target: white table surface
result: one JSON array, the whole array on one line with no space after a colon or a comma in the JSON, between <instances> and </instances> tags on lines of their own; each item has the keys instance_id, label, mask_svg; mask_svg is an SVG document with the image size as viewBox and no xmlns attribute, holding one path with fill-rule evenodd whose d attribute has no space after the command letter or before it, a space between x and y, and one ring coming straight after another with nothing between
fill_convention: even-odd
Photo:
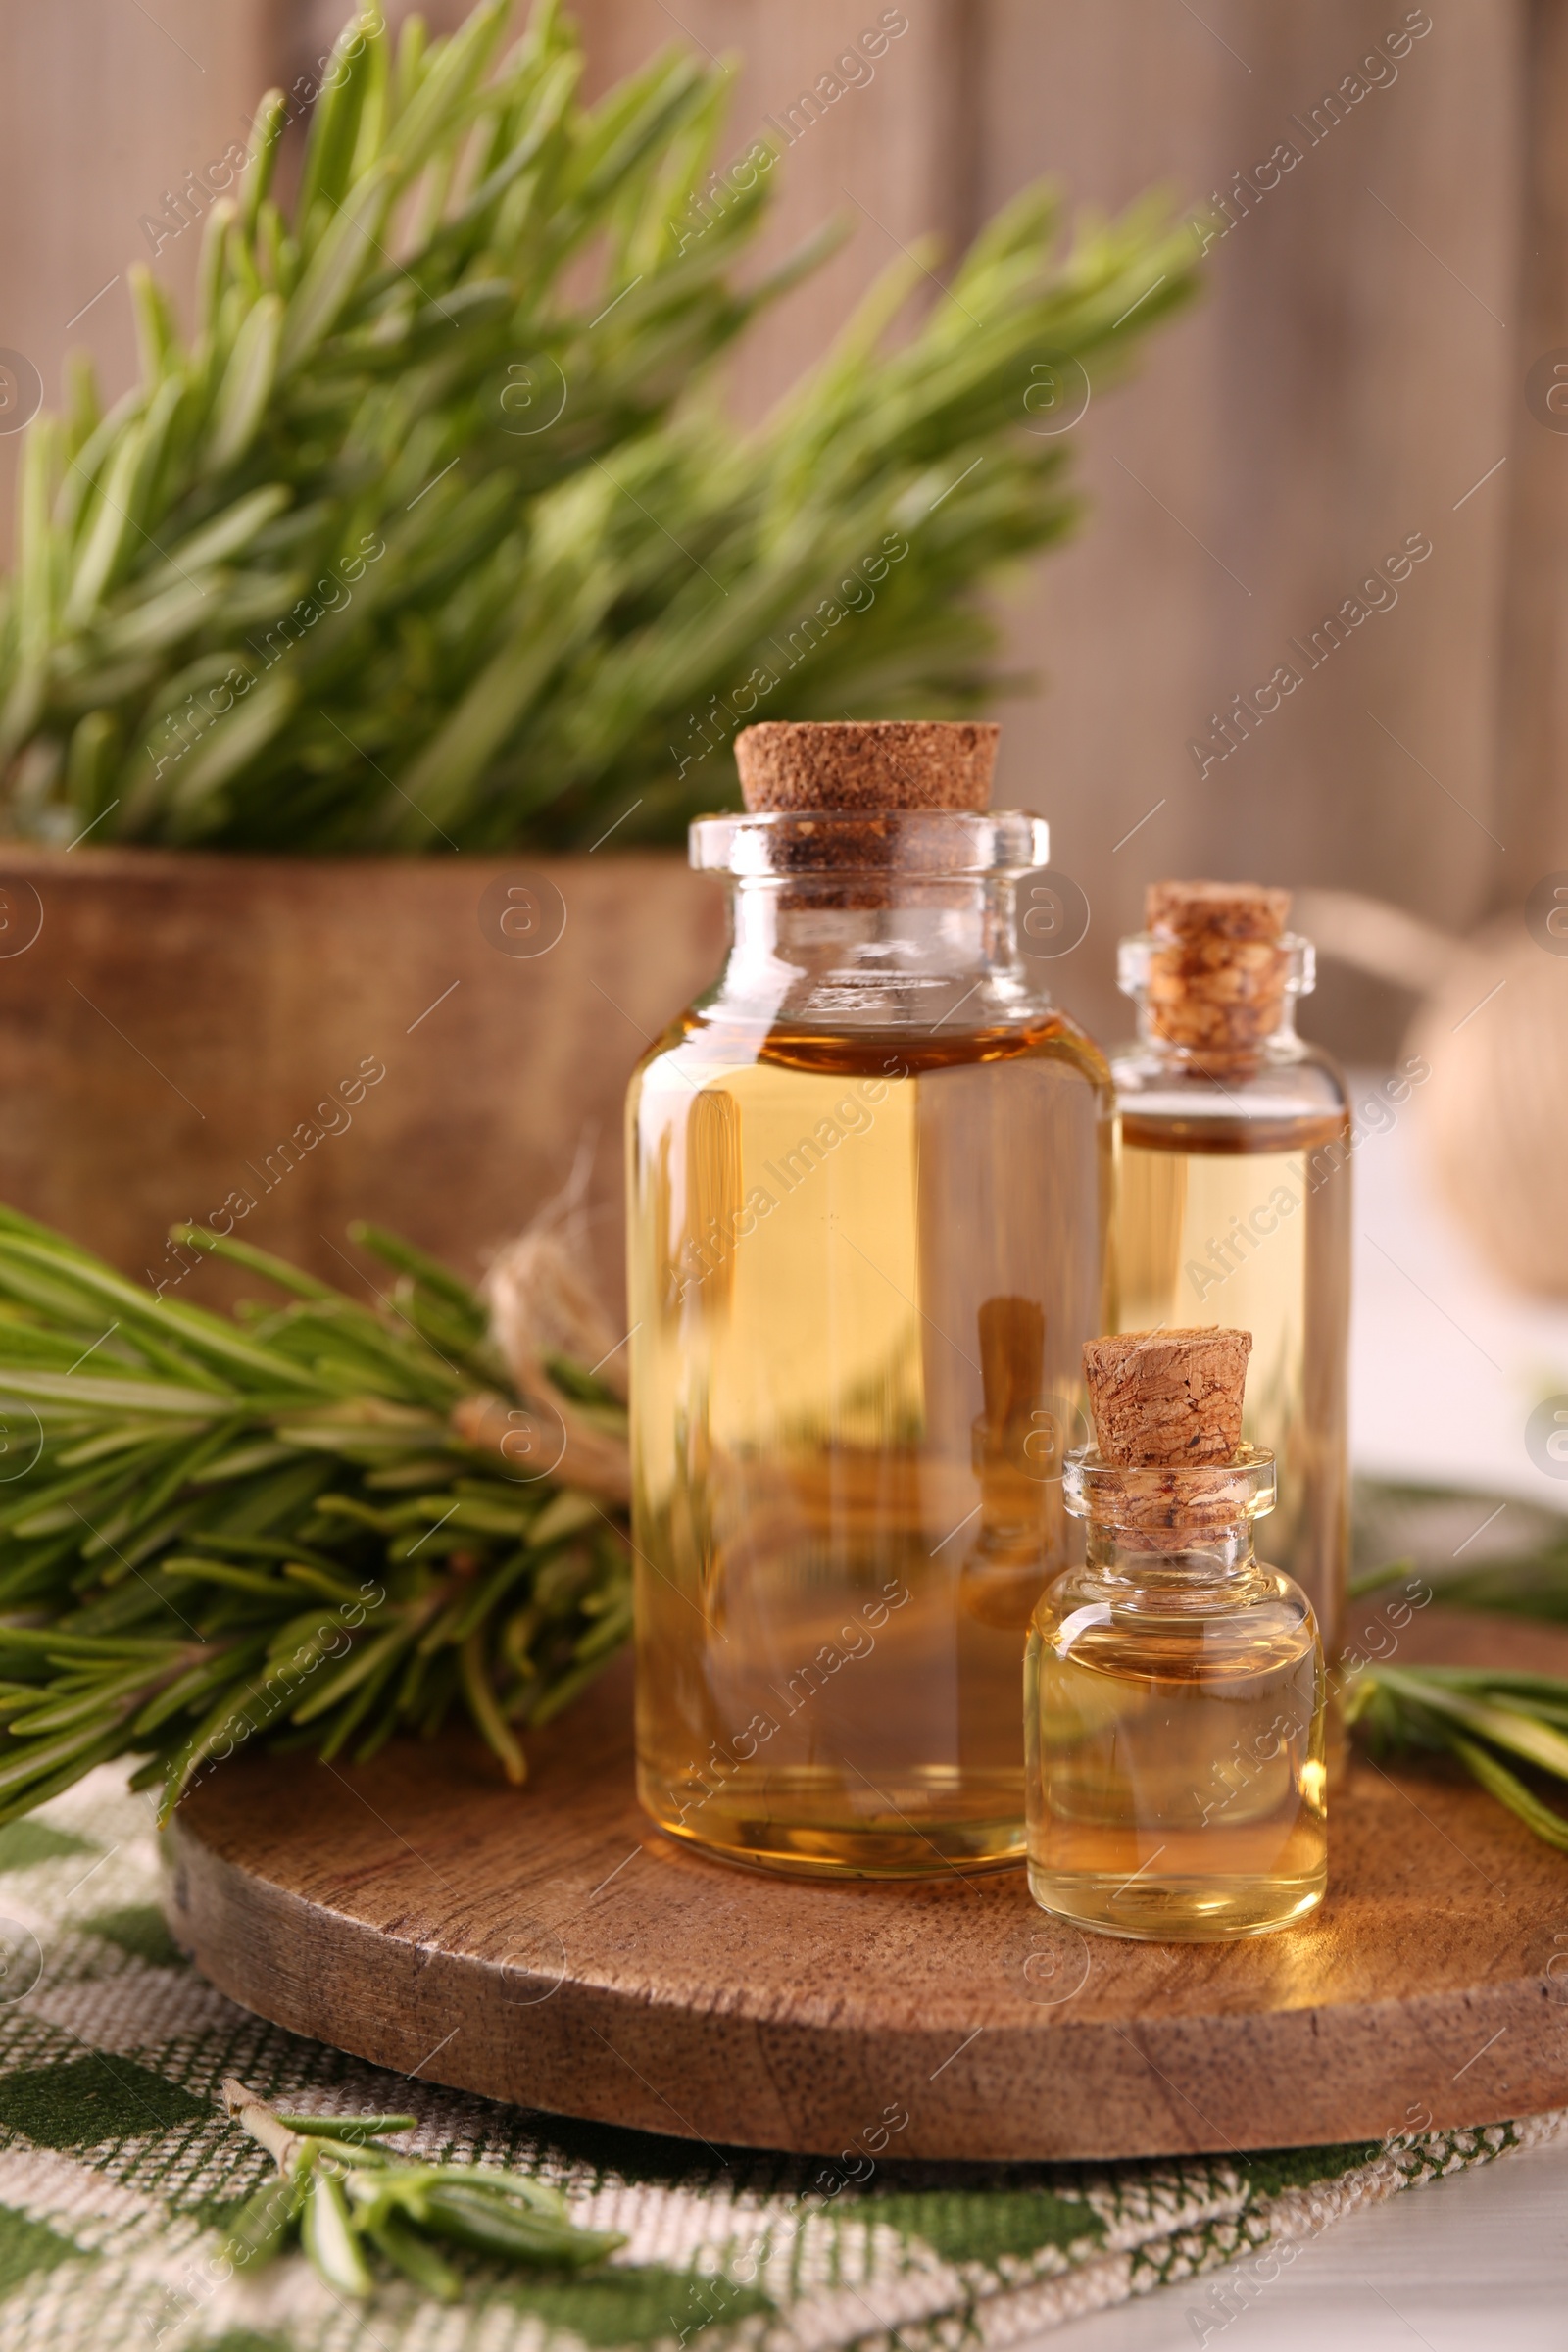
<instances>
[{"instance_id":1,"label":"white table surface","mask_svg":"<svg viewBox=\"0 0 1568 2352\"><path fill-rule=\"evenodd\" d=\"M1330 2226L1227 2327L1213 2331L1206 2275L1054 2330L1040 2343L1075 2352L1187 2352L1202 2342L1236 2352L1568 2352L1568 2144L1553 2145L1415 2189ZM1512 1494L1568 1513L1568 1481L1538 1472L1524 1449L1524 1422L1544 1394L1568 1390L1568 1307L1522 1298L1502 1289L1435 1199L1423 1173L1417 1107L1409 1105L1390 1132L1368 1134L1355 1152L1356 1212L1350 1393L1352 1461L1361 1471Z\"/></svg>"},{"instance_id":2,"label":"white table surface","mask_svg":"<svg viewBox=\"0 0 1568 2352\"><path fill-rule=\"evenodd\" d=\"M1229 2326L1202 2337L1214 2316L1205 2294L1214 2273L1068 2325L1040 2341L1062 2352L1191 2352L1203 2341L1214 2352L1564 2352L1568 2333L1568 2146L1556 2145L1502 2159L1479 2171L1432 2182L1337 2222L1306 2245Z\"/></svg>"}]
</instances>

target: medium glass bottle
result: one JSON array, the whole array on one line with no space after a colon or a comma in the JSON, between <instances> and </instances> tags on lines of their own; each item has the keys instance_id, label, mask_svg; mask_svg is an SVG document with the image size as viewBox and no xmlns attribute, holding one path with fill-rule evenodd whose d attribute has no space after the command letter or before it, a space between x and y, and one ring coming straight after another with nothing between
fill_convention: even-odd
<instances>
[{"instance_id":1,"label":"medium glass bottle","mask_svg":"<svg viewBox=\"0 0 1568 2352\"><path fill-rule=\"evenodd\" d=\"M1333 1060L1296 1036L1296 1001L1315 984L1312 945L1287 932L1289 894L1249 884L1160 882L1149 888L1146 934L1121 941L1118 983L1138 1005L1138 1043L1111 1057L1122 1126L1116 1237L1120 1329L1229 1324L1251 1331L1253 1343L1243 1438L1276 1456L1279 1500L1269 1537L1272 1555L1307 1592L1332 1656L1341 1635L1348 1554L1347 1377L1351 1234L1348 1108L1344 1081Z\"/></svg>"},{"instance_id":2,"label":"medium glass bottle","mask_svg":"<svg viewBox=\"0 0 1568 2352\"><path fill-rule=\"evenodd\" d=\"M1059 1438L1079 1408L1081 1348L1103 1314L1114 1122L1107 1066L1019 957L1013 909L1017 874L1048 859L1042 820L984 808L985 792L958 778L970 806L920 805L981 729L849 726L751 729L736 746L753 808L760 754L788 753L796 804L697 822L692 861L731 878L734 944L722 978L644 1058L628 1100L638 1770L641 1800L664 1830L736 1860L810 1874L914 1876L1018 1860L1023 1850L1023 1752L1016 1701L1025 1629L1037 1594L1064 1560Z\"/></svg>"},{"instance_id":3,"label":"medium glass bottle","mask_svg":"<svg viewBox=\"0 0 1568 2352\"><path fill-rule=\"evenodd\" d=\"M1028 1643L1025 1684L1030 1890L1045 1908L1100 1933L1159 1941L1228 1939L1292 1926L1320 1903L1327 1884L1324 1659L1311 1605L1294 1579L1254 1559L1251 1523L1274 1503L1274 1462L1266 1450L1238 1444L1220 1459L1126 1463L1084 1448L1067 1458L1066 1508L1089 1522L1087 1562L1056 1579L1038 1604ZM1136 1346L1243 1341L1246 1334L1167 1333L1130 1336Z\"/></svg>"}]
</instances>

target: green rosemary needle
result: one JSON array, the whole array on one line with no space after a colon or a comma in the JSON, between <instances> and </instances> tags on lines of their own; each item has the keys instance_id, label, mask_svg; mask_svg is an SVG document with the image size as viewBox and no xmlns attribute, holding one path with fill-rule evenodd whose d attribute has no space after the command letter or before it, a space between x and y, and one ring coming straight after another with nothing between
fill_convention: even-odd
<instances>
[{"instance_id":1,"label":"green rosemary needle","mask_svg":"<svg viewBox=\"0 0 1568 2352\"><path fill-rule=\"evenodd\" d=\"M1359 1725L1369 1744L1380 1751L1447 1752L1459 1760L1483 1788L1545 1841L1568 1851L1568 1819L1543 1800L1512 1766L1519 1761L1568 1788L1568 1680L1553 1676L1488 1668L1376 1665L1359 1672L1348 1683L1346 1720Z\"/></svg>"},{"instance_id":2,"label":"green rosemary needle","mask_svg":"<svg viewBox=\"0 0 1568 2352\"><path fill-rule=\"evenodd\" d=\"M0 1820L27 1811L100 1762L125 1752L143 1758L135 1785L162 1785L166 1811L197 1773L254 1739L366 1758L400 1727L432 1735L454 1710L467 1715L514 1782L526 1774L519 1732L550 1719L611 1659L630 1629L630 1592L622 1511L603 1474L624 1415L588 1375L572 1374L580 1401L525 1403L490 1340L483 1306L448 1270L371 1227L357 1236L399 1276L390 1308L375 1311L263 1251L182 1228L187 1245L229 1258L284 1294L284 1304L223 1316L153 1295L41 1225L0 1208ZM525 1411L560 1428L556 1476L519 1475L506 1456L505 1434ZM470 1435L494 1423L502 1447Z\"/></svg>"},{"instance_id":3,"label":"green rosemary needle","mask_svg":"<svg viewBox=\"0 0 1568 2352\"><path fill-rule=\"evenodd\" d=\"M754 432L727 416L714 370L761 311L837 246L839 225L768 270L756 263L784 142L724 129L733 70L674 47L587 104L581 33L554 0L518 24L510 0L483 0L447 39L367 5L346 24L322 76L292 202L279 203L273 172L292 101L271 91L207 218L190 331L145 265L126 271L141 348L140 381L105 412L88 363L78 363L68 416L36 418L24 448L15 576L0 596L0 829L49 841L156 842L293 853L593 844L614 816L617 842L679 839L688 816L735 795L727 743L745 716L926 715L990 707L1002 686L989 588L1009 565L1067 534L1081 510L1068 485L1068 409L1111 381L1197 277L1200 239L1156 198L1071 230L1054 190L1029 189L985 228L909 335L890 348L886 329L935 283L931 246L899 257L833 351Z\"/></svg>"},{"instance_id":4,"label":"green rosemary needle","mask_svg":"<svg viewBox=\"0 0 1568 2352\"><path fill-rule=\"evenodd\" d=\"M363 2299L373 2291L372 2249L428 2294L450 2302L460 2298L463 2279L439 2250L440 2243L529 2268L580 2271L595 2266L627 2241L621 2234L578 2229L560 2193L523 2176L481 2166L428 2164L401 2157L378 2144L384 2135L414 2128L412 2116L316 2117L280 2114L229 2077L220 2087L226 2112L276 2161L279 2178L256 2191L230 2223L225 2251L237 2268L252 2268L282 2250L296 2235L324 2281L338 2292Z\"/></svg>"}]
</instances>

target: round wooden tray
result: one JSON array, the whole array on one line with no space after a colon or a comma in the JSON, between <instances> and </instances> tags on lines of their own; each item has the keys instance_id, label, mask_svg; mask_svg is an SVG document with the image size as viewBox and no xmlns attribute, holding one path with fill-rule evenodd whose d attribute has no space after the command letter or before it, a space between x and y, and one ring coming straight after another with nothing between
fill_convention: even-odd
<instances>
[{"instance_id":1,"label":"round wooden tray","mask_svg":"<svg viewBox=\"0 0 1568 2352\"><path fill-rule=\"evenodd\" d=\"M523 1792L505 1788L477 1746L396 1744L363 1769L261 1754L222 1766L183 1803L167 1838L169 1920L206 1977L253 2012L390 2069L532 2107L709 2141L835 2154L858 2146L909 2158L1100 2158L1370 2139L1414 2129L1491 2123L1568 2101L1568 1864L1446 1766L1411 1774L1355 1762L1333 1809L1329 1899L1303 1929L1230 1945L1166 1946L1081 1937L1033 1906L1020 1870L938 1883L807 1883L715 1864L655 1831L633 1797L627 1672L622 1667L531 1746L534 1778ZM1568 1634L1431 1608L1400 1638L1400 1656L1510 1662L1568 1672Z\"/></svg>"}]
</instances>

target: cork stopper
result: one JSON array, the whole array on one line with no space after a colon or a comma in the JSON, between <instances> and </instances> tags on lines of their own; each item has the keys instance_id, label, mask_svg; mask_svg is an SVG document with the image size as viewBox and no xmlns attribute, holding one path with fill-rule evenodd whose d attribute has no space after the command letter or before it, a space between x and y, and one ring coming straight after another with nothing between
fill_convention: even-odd
<instances>
[{"instance_id":1,"label":"cork stopper","mask_svg":"<svg viewBox=\"0 0 1568 2352\"><path fill-rule=\"evenodd\" d=\"M1245 1379L1253 1336L1238 1329L1164 1329L1104 1337L1086 1344L1083 1358L1101 1457L1112 1466L1130 1468L1166 1467L1230 1460L1240 1446Z\"/></svg>"},{"instance_id":2,"label":"cork stopper","mask_svg":"<svg viewBox=\"0 0 1568 2352\"><path fill-rule=\"evenodd\" d=\"M1289 892L1257 884L1164 880L1149 885L1145 917L1154 943L1148 969L1147 1019L1153 1035L1176 1047L1218 1060L1248 1058L1279 1027L1284 1009L1289 957L1283 942L1290 909Z\"/></svg>"},{"instance_id":3,"label":"cork stopper","mask_svg":"<svg viewBox=\"0 0 1568 2352\"><path fill-rule=\"evenodd\" d=\"M1252 1334L1229 1329L1166 1329L1101 1338L1086 1345L1083 1357L1101 1460L1129 1474L1097 1498L1092 1516L1135 1533L1150 1550L1180 1550L1233 1524L1246 1514L1247 1476L1233 1465L1241 1443L1244 1391Z\"/></svg>"},{"instance_id":4,"label":"cork stopper","mask_svg":"<svg viewBox=\"0 0 1568 2352\"><path fill-rule=\"evenodd\" d=\"M1151 883L1146 890L1146 922L1148 929L1187 940L1200 938L1277 942L1287 928L1292 894L1282 889L1251 883L1163 880Z\"/></svg>"},{"instance_id":5,"label":"cork stopper","mask_svg":"<svg viewBox=\"0 0 1568 2352\"><path fill-rule=\"evenodd\" d=\"M981 812L989 808L1000 728L995 722L886 721L798 722L773 721L757 724L738 734L734 749L747 809L752 812L872 811L932 809Z\"/></svg>"}]
</instances>

